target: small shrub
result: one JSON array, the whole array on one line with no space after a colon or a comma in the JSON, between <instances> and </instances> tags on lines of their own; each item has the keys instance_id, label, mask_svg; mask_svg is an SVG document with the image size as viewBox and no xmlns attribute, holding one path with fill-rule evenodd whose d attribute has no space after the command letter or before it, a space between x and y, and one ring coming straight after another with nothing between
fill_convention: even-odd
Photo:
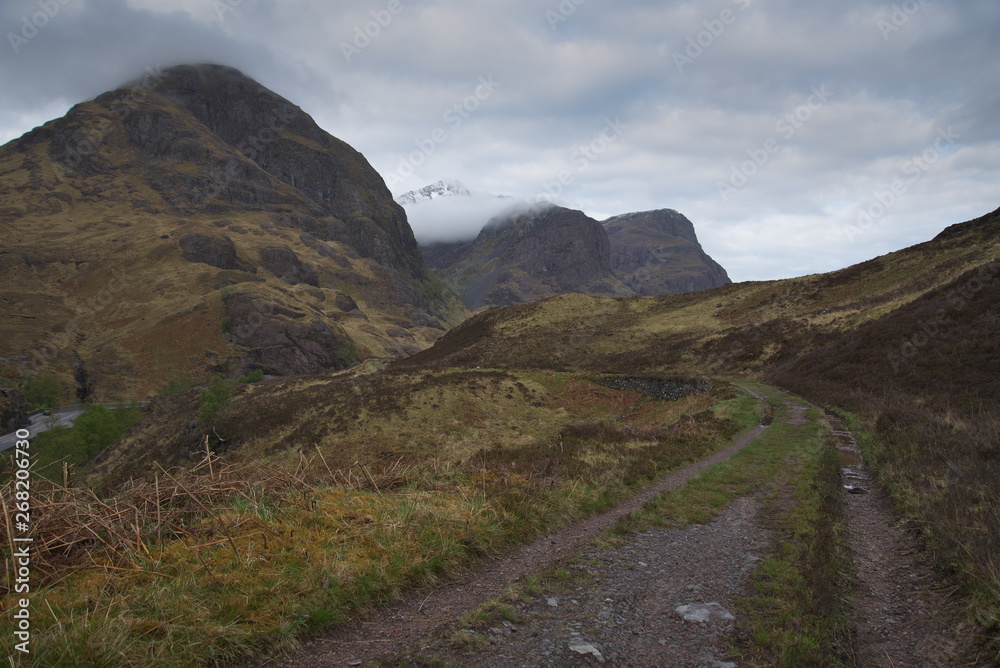
<instances>
[{"instance_id":1,"label":"small shrub","mask_svg":"<svg viewBox=\"0 0 1000 668\"><path fill-rule=\"evenodd\" d=\"M258 369L249 373L239 377L236 382L239 383L252 383L257 382L261 380L263 376L263 370Z\"/></svg>"},{"instance_id":2,"label":"small shrub","mask_svg":"<svg viewBox=\"0 0 1000 668\"><path fill-rule=\"evenodd\" d=\"M195 385L195 380L188 376L181 376L167 382L159 391L159 396L168 396L188 390Z\"/></svg>"},{"instance_id":3,"label":"small shrub","mask_svg":"<svg viewBox=\"0 0 1000 668\"><path fill-rule=\"evenodd\" d=\"M343 364L348 367L352 366L361 360L354 342L349 339L338 339L338 346L336 354Z\"/></svg>"},{"instance_id":4,"label":"small shrub","mask_svg":"<svg viewBox=\"0 0 1000 668\"><path fill-rule=\"evenodd\" d=\"M222 412L231 400L231 388L228 380L220 376L216 376L211 379L208 389L202 390L200 396L201 402L199 408L198 418L203 425L214 426Z\"/></svg>"},{"instance_id":5,"label":"small shrub","mask_svg":"<svg viewBox=\"0 0 1000 668\"><path fill-rule=\"evenodd\" d=\"M53 377L48 376L40 378L31 378L26 380L24 384L24 395L27 403L37 408L44 409L49 409L59 405L59 401L61 389L59 382Z\"/></svg>"},{"instance_id":6,"label":"small shrub","mask_svg":"<svg viewBox=\"0 0 1000 668\"><path fill-rule=\"evenodd\" d=\"M75 419L73 429L76 433L87 454L92 454L110 445L121 438L138 419L138 409L135 405L125 408L118 408L113 410L101 404L91 404L86 406L83 413Z\"/></svg>"}]
</instances>

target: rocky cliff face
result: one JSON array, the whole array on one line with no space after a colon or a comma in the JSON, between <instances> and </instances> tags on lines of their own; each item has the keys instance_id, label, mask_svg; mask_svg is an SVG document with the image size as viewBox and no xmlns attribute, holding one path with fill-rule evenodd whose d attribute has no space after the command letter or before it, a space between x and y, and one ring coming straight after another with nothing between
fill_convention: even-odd
<instances>
[{"instance_id":1,"label":"rocky cliff face","mask_svg":"<svg viewBox=\"0 0 1000 668\"><path fill-rule=\"evenodd\" d=\"M515 304L571 292L577 292L605 296L630 296L635 293L622 284L612 272L609 263L611 249L607 234L598 222L580 212L556 206L538 207L490 220L474 241L462 244L432 244L423 248L426 261L453 286L470 308Z\"/></svg>"},{"instance_id":2,"label":"rocky cliff face","mask_svg":"<svg viewBox=\"0 0 1000 668\"><path fill-rule=\"evenodd\" d=\"M697 238L693 224L681 214L669 208L618 216L605 220L602 224L607 231L611 245L610 262L611 268L622 281L639 295L650 296L691 292L714 288L731 282L725 270L704 252Z\"/></svg>"},{"instance_id":3,"label":"rocky cliff face","mask_svg":"<svg viewBox=\"0 0 1000 668\"><path fill-rule=\"evenodd\" d=\"M627 214L609 219L600 224L580 212L557 207L536 208L529 214L513 215L491 220L473 242L425 244L422 249L428 264L454 288L472 309L533 301L557 294L581 293L599 296L665 295L710 289L731 282L725 270L702 250L691 221L670 209Z\"/></svg>"},{"instance_id":4,"label":"rocky cliff face","mask_svg":"<svg viewBox=\"0 0 1000 668\"><path fill-rule=\"evenodd\" d=\"M56 373L69 387L82 372L98 400L145 396L170 377L257 368L276 374L313 373L341 367L363 357L402 355L425 347L468 314L463 304L424 264L403 211L364 156L318 127L301 109L230 67L199 65L174 67L74 107L65 115L0 148L0 265L0 356L18 360L22 374ZM26 318L6 317L22 311Z\"/></svg>"}]
</instances>

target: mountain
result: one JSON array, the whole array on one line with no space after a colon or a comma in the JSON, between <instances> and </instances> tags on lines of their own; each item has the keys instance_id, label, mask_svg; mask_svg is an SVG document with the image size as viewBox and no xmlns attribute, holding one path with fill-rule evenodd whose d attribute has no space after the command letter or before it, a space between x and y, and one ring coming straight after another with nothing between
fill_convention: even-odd
<instances>
[{"instance_id":1,"label":"mountain","mask_svg":"<svg viewBox=\"0 0 1000 668\"><path fill-rule=\"evenodd\" d=\"M491 219L472 242L437 243L424 245L422 250L427 263L460 295L470 309L523 303L569 292L579 292L613 297L630 296L635 294L614 275L609 264L610 246L607 233L599 223L581 212L556 206L541 206L516 211Z\"/></svg>"},{"instance_id":2,"label":"mountain","mask_svg":"<svg viewBox=\"0 0 1000 668\"><path fill-rule=\"evenodd\" d=\"M0 354L27 375L53 375L80 397L107 400L148 396L170 378L258 369L273 374L315 373L343 368L362 358L405 355L423 348L468 315L460 300L425 266L404 212L364 156L320 128L303 110L234 69L215 65L188 65L167 69L73 107L67 114L0 148L0 309Z\"/></svg>"},{"instance_id":3,"label":"mountain","mask_svg":"<svg viewBox=\"0 0 1000 668\"><path fill-rule=\"evenodd\" d=\"M461 295L470 309L521 303L573 292L603 296L664 295L710 289L731 282L725 270L702 250L692 223L684 216L670 209L624 214L598 223L581 212L557 207L532 207L526 215L522 209L493 218L473 241L421 243L426 262ZM428 198L442 196L443 182L430 187Z\"/></svg>"},{"instance_id":4,"label":"mountain","mask_svg":"<svg viewBox=\"0 0 1000 668\"><path fill-rule=\"evenodd\" d=\"M418 190L409 191L397 197L395 201L404 207L431 201L445 197L470 197L472 193L460 183L456 181L452 182L447 182L441 180L436 183L426 186Z\"/></svg>"},{"instance_id":5,"label":"mountain","mask_svg":"<svg viewBox=\"0 0 1000 668\"><path fill-rule=\"evenodd\" d=\"M608 233L611 246L610 267L622 281L639 295L650 296L684 293L709 289L731 283L725 269L704 252L697 238L693 223L681 214L669 209L625 214L607 219L601 223Z\"/></svg>"}]
</instances>

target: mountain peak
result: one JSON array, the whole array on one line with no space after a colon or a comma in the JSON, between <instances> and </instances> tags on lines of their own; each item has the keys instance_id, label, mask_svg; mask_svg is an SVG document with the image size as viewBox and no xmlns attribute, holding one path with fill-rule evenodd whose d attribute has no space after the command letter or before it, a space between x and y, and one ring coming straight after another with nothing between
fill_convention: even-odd
<instances>
[{"instance_id":1,"label":"mountain peak","mask_svg":"<svg viewBox=\"0 0 1000 668\"><path fill-rule=\"evenodd\" d=\"M626 227L633 226L639 224L649 229L687 240L693 243L698 243L693 223L685 216L675 210L666 208L647 211L629 213L609 218L601 223L611 235Z\"/></svg>"},{"instance_id":2,"label":"mountain peak","mask_svg":"<svg viewBox=\"0 0 1000 668\"><path fill-rule=\"evenodd\" d=\"M624 283L641 295L647 296L689 292L713 288L730 282L727 272L703 250L698 240L693 223L685 216L672 209L659 209L650 211L630 213L612 217L602 222L611 242L611 267L622 279Z\"/></svg>"},{"instance_id":3,"label":"mountain peak","mask_svg":"<svg viewBox=\"0 0 1000 668\"><path fill-rule=\"evenodd\" d=\"M635 294L613 275L609 266L610 247L607 233L598 222L582 212L552 205L511 210L491 219L475 240L464 244L441 244L428 246L423 249L425 259L432 268L437 268L473 309L534 301L560 294L576 292L612 297L631 296Z\"/></svg>"},{"instance_id":4,"label":"mountain peak","mask_svg":"<svg viewBox=\"0 0 1000 668\"><path fill-rule=\"evenodd\" d=\"M423 348L467 313L457 296L440 284L422 259L404 210L394 200L384 181L359 152L322 129L300 108L232 67L202 64L147 71L142 78L74 106L68 113L0 147L0 225L8 235L3 248L24 263L0 261L0 302L9 302L21 290L34 296L32 330L20 322L0 323L0 357L38 360L34 373L53 374L83 397L147 396L178 372L194 377L257 368L274 375L316 373L340 369L368 356L397 357ZM95 304L93 294L117 297Z\"/></svg>"},{"instance_id":5,"label":"mountain peak","mask_svg":"<svg viewBox=\"0 0 1000 668\"><path fill-rule=\"evenodd\" d=\"M469 197L473 194L462 184L456 180L446 181L442 179L437 182L417 190L412 190L403 194L396 198L396 202L403 206L410 206L437 199L444 197Z\"/></svg>"}]
</instances>

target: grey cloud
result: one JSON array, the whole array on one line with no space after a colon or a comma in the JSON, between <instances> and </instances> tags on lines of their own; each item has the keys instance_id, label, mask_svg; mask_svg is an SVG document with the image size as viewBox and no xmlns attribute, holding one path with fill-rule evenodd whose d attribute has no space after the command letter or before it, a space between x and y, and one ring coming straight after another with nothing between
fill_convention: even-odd
<instances>
[{"instance_id":1,"label":"grey cloud","mask_svg":"<svg viewBox=\"0 0 1000 668\"><path fill-rule=\"evenodd\" d=\"M833 268L918 241L947 224L997 207L1000 199L1000 116L994 76L1000 61L1000 6L993 0L946 2L854 0L820 4L789 0L715 0L703 3L627 0L617 3L581 2L563 16L557 1L463 2L456 0L401 0L401 11L384 25L368 25L384 15L387 0L348 4L313 0L243 0L220 20L189 0L74 0L16 55L0 42L0 85L6 94L0 112L0 140L11 139L60 110L139 75L144 67L207 60L235 66L308 111L326 130L352 144L388 179L436 127L449 131L406 180L391 185L396 194L449 176L523 198L534 198L563 173L570 175L557 200L599 216L660 207L677 208L693 219L708 250L739 280L778 277ZM951 127L962 136L947 156L925 172L864 236L851 240L841 232L915 153L925 150L939 129ZM504 84L456 127L444 123L444 113L472 91L479 77L491 75ZM721 201L717 185L775 137L781 145L728 201ZM790 136L776 131L776 122L802 105L814 86L828 85L835 95ZM618 116L630 127L594 160L574 160L578 148L592 141L608 118ZM36 1L16 0L0 6L0 29L5 32L38 7ZM479 213L456 210L439 216L441 234L450 234ZM672 56L700 37L703 51L679 72ZM367 26L375 36L348 62L342 48ZM717 21L727 9L734 19L720 33ZM893 6L920 7L901 19ZM414 228L432 229L414 213Z\"/></svg>"}]
</instances>

